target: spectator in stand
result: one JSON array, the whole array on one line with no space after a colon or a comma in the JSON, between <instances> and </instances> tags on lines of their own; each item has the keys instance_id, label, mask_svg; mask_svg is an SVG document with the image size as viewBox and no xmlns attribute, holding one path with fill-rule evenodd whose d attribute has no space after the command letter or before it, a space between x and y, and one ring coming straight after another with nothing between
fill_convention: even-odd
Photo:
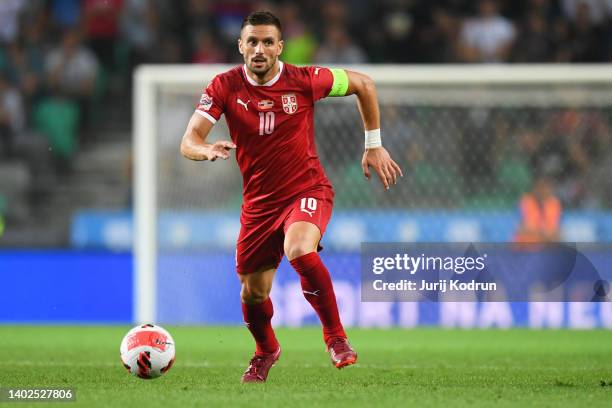
<instances>
[{"instance_id":1,"label":"spectator in stand","mask_svg":"<svg viewBox=\"0 0 612 408\"><path fill-rule=\"evenodd\" d=\"M499 14L498 8L498 4L496 0L480 0L478 4L479 13L477 17L470 18L465 21L462 28L460 36L460 53L463 60L467 62L502 62L507 60L516 34L515 28L512 22Z\"/></svg>"},{"instance_id":2,"label":"spectator in stand","mask_svg":"<svg viewBox=\"0 0 612 408\"><path fill-rule=\"evenodd\" d=\"M394 4L392 8L386 11L382 18L384 23L385 39L387 46L388 57L392 62L401 63L415 62L415 58L419 58L418 53L413 46L415 43L413 36L415 35L415 18L407 3L401 1Z\"/></svg>"},{"instance_id":3,"label":"spectator in stand","mask_svg":"<svg viewBox=\"0 0 612 408\"><path fill-rule=\"evenodd\" d=\"M185 62L184 55L185 50L180 37L170 33L165 33L160 39L159 43L156 48L155 62L165 64L179 64Z\"/></svg>"},{"instance_id":4,"label":"spectator in stand","mask_svg":"<svg viewBox=\"0 0 612 408\"><path fill-rule=\"evenodd\" d=\"M61 33L70 28L76 27L80 24L81 12L80 0L51 0L48 4L51 27Z\"/></svg>"},{"instance_id":5,"label":"spectator in stand","mask_svg":"<svg viewBox=\"0 0 612 408\"><path fill-rule=\"evenodd\" d=\"M86 125L89 117L88 106L94 91L95 83L98 71L98 62L94 53L88 48L82 44L80 33L74 28L64 33L60 45L49 52L45 60L45 69L48 88L54 95L63 97L78 103L81 108L81 124Z\"/></svg>"},{"instance_id":6,"label":"spectator in stand","mask_svg":"<svg viewBox=\"0 0 612 408\"><path fill-rule=\"evenodd\" d=\"M457 41L459 29L459 19L448 11L445 7L435 6L431 14L432 24L424 28L421 32L419 41L423 60L420 62L437 63L448 63L456 61L457 57Z\"/></svg>"},{"instance_id":7,"label":"spectator in stand","mask_svg":"<svg viewBox=\"0 0 612 408\"><path fill-rule=\"evenodd\" d=\"M12 43L9 49L9 59L7 69L7 73L10 78L11 83L15 84L23 95L25 104L29 109L36 100L41 96L43 88L44 66L41 60L34 60L25 47L18 43Z\"/></svg>"},{"instance_id":8,"label":"spectator in stand","mask_svg":"<svg viewBox=\"0 0 612 408\"><path fill-rule=\"evenodd\" d=\"M19 32L20 14L26 6L26 0L0 0L0 43L7 44L14 42L17 38Z\"/></svg>"},{"instance_id":9,"label":"spectator in stand","mask_svg":"<svg viewBox=\"0 0 612 408\"><path fill-rule=\"evenodd\" d=\"M513 47L511 61L521 63L537 63L550 61L553 56L553 41L549 32L549 28L547 20L540 14L536 12L530 12L523 23L519 27L519 33Z\"/></svg>"},{"instance_id":10,"label":"spectator in stand","mask_svg":"<svg viewBox=\"0 0 612 408\"><path fill-rule=\"evenodd\" d=\"M71 29L64 33L60 45L50 51L47 55L45 61L45 69L47 76L47 82L50 89L64 96L73 97L80 99L89 97L92 95L98 67L98 63L95 54L87 47L82 42L80 32L76 29Z\"/></svg>"},{"instance_id":11,"label":"spectator in stand","mask_svg":"<svg viewBox=\"0 0 612 408\"><path fill-rule=\"evenodd\" d=\"M279 16L283 24L283 37L284 41L283 56L283 61L293 64L311 64L318 45L316 40L307 27L301 19L301 13L299 7L294 3L286 3L281 6Z\"/></svg>"},{"instance_id":12,"label":"spectator in stand","mask_svg":"<svg viewBox=\"0 0 612 408\"><path fill-rule=\"evenodd\" d=\"M42 40L43 30L43 26L36 24L28 24L23 27L24 31L22 40L14 43L9 47L7 72L12 83L16 85L19 89L24 98L24 103L28 112L32 107L40 98L44 93L44 72L45 46Z\"/></svg>"},{"instance_id":13,"label":"spectator in stand","mask_svg":"<svg viewBox=\"0 0 612 408\"><path fill-rule=\"evenodd\" d=\"M558 0L525 0L522 2L508 2L503 4L507 7L515 4L516 12L513 16L512 20L518 23L523 23L527 21L530 15L535 14L539 16L546 21L548 27L552 27L555 20L563 17ZM520 31L521 27L516 28Z\"/></svg>"},{"instance_id":14,"label":"spectator in stand","mask_svg":"<svg viewBox=\"0 0 612 408\"><path fill-rule=\"evenodd\" d=\"M6 75L3 71L0 75L0 147L2 150L0 157L11 158L14 154L15 139L23 129L25 120L25 114L21 96L18 90L11 85Z\"/></svg>"},{"instance_id":15,"label":"spectator in stand","mask_svg":"<svg viewBox=\"0 0 612 408\"><path fill-rule=\"evenodd\" d=\"M326 31L325 37L315 56L315 62L318 64L357 64L366 62L366 54L361 48L352 42L344 27L336 26L329 26Z\"/></svg>"},{"instance_id":16,"label":"spectator in stand","mask_svg":"<svg viewBox=\"0 0 612 408\"><path fill-rule=\"evenodd\" d=\"M202 30L215 31L217 30L215 19L215 15L212 2L208 0L186 0L184 7L184 16L187 32L186 34L193 37L200 33Z\"/></svg>"},{"instance_id":17,"label":"spectator in stand","mask_svg":"<svg viewBox=\"0 0 612 408\"><path fill-rule=\"evenodd\" d=\"M610 0L611 8L606 22L604 26L602 35L603 43L602 42L603 47L602 58L603 56L602 62L612 62L612 0Z\"/></svg>"},{"instance_id":18,"label":"spectator in stand","mask_svg":"<svg viewBox=\"0 0 612 408\"><path fill-rule=\"evenodd\" d=\"M331 0L323 2L322 6L316 10L318 15L315 22L318 36L321 37L323 36L328 27L347 27L349 23L348 20L347 11L350 8L345 4L344 0Z\"/></svg>"},{"instance_id":19,"label":"spectator in stand","mask_svg":"<svg viewBox=\"0 0 612 408\"><path fill-rule=\"evenodd\" d=\"M159 35L159 13L156 0L125 0L122 15L120 21L121 35L129 50L130 66L133 67L139 64L154 61L155 48L157 44Z\"/></svg>"},{"instance_id":20,"label":"spectator in stand","mask_svg":"<svg viewBox=\"0 0 612 408\"><path fill-rule=\"evenodd\" d=\"M579 62L584 63L602 61L604 52L601 48L602 36L598 26L594 24L591 16L589 4L585 2L577 4L576 14L574 19L569 26L569 37L568 41L565 45L569 51L571 56L571 62Z\"/></svg>"},{"instance_id":21,"label":"spectator in stand","mask_svg":"<svg viewBox=\"0 0 612 408\"><path fill-rule=\"evenodd\" d=\"M123 4L123 0L83 0L83 10L85 34L89 45L96 55L104 68L111 73L114 67L114 61L115 43L119 34L119 20L121 15Z\"/></svg>"},{"instance_id":22,"label":"spectator in stand","mask_svg":"<svg viewBox=\"0 0 612 408\"><path fill-rule=\"evenodd\" d=\"M222 2L215 2L211 0L205 2L210 4L210 18L214 23L214 25L208 24L207 27L212 27L217 37L217 41L225 44L229 52L228 55L231 61L235 63L243 63L242 56L235 52L237 45L236 41L239 36L241 24L244 17L250 13L252 5L248 2L240 0L226 0ZM198 25L193 27L199 30L202 26ZM201 0L190 0L193 2L201 2Z\"/></svg>"},{"instance_id":23,"label":"spectator in stand","mask_svg":"<svg viewBox=\"0 0 612 408\"><path fill-rule=\"evenodd\" d=\"M612 2L608 0L562 0L562 9L565 16L570 22L576 21L580 18L585 18L579 15L586 12L586 18L594 25L599 25L604 23L608 15L612 14Z\"/></svg>"},{"instance_id":24,"label":"spectator in stand","mask_svg":"<svg viewBox=\"0 0 612 408\"><path fill-rule=\"evenodd\" d=\"M191 61L193 63L199 63L203 64L210 63L222 63L226 62L225 54L223 49L217 45L214 37L208 31L201 31L195 34L195 49Z\"/></svg>"},{"instance_id":25,"label":"spectator in stand","mask_svg":"<svg viewBox=\"0 0 612 408\"><path fill-rule=\"evenodd\" d=\"M535 181L531 190L523 195L520 200L519 207L521 219L519 227L513 241L519 243L546 243L559 241L560 235L560 223L562 211L562 207L559 200L555 195L551 178L540 176Z\"/></svg>"}]
</instances>

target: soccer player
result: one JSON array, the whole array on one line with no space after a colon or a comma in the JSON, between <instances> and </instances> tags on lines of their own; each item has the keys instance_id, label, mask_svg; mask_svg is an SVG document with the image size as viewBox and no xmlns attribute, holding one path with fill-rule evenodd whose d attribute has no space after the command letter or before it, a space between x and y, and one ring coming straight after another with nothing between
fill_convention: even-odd
<instances>
[{"instance_id":1,"label":"soccer player","mask_svg":"<svg viewBox=\"0 0 612 408\"><path fill-rule=\"evenodd\" d=\"M363 172L368 179L372 167L387 190L403 173L381 144L379 108L374 83L368 76L347 70L316 67L296 67L279 61L283 48L280 20L269 12L254 12L244 19L237 45L245 63L215 77L204 91L182 139L181 153L190 160L204 160L229 159L231 149L236 149L236 158L243 177L243 202L241 214L241 228L237 244L236 259L237 271L241 284L242 309L244 320L256 343L256 351L242 378L242 382L265 382L272 365L278 360L281 350L272 327L273 306L269 297L274 275L284 254L299 275L304 295L316 312L323 326L323 337L333 364L338 368L356 363L357 355L349 343L340 320L330 275L317 253L322 248L319 244L332 212L334 193L319 161L314 142L314 103L321 98L357 95L359 110L365 126L365 150L362 160ZM207 134L224 113L232 141L206 142Z\"/></svg>"}]
</instances>

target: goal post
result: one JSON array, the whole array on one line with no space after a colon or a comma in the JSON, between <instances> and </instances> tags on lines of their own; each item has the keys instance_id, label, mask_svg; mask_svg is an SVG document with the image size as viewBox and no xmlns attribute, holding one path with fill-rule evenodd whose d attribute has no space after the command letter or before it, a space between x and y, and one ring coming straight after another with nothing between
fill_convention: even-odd
<instances>
[{"instance_id":1,"label":"goal post","mask_svg":"<svg viewBox=\"0 0 612 408\"><path fill-rule=\"evenodd\" d=\"M326 170L336 188L341 208L332 246L340 250L355 236L376 240L392 239L453 240L453 233L422 232L416 235L407 222L391 236L383 229L374 228L376 217L387 216L401 222L405 210L418 213L439 209L441 214L463 214L477 195L512 202L518 190L506 191L502 181L496 180L493 187L488 187L487 171L501 172L497 158L520 145L519 134L542 128L537 122L544 121L553 127L558 107L589 113L594 108L597 118L606 126L612 126L612 67L608 65L560 65L363 65L344 67L370 75L377 85L381 104L383 145L388 141L391 155L400 155L394 149L401 145L401 163L419 160L423 167L411 169L414 179L397 194L380 197L374 184L356 184L351 160L359 163L362 144L361 124L353 98L329 98L317 106L317 135ZM233 159L203 168L180 162L179 146L183 131L203 88L214 76L231 68L227 65L146 65L136 68L133 99L134 223L133 235L134 265L133 293L135 322L158 323L161 315L175 322L192 322L159 312L160 297L182 300L189 297L187 287L173 287L171 295L160 294L160 287L165 289L172 285L167 277L160 276L160 262L187 282L193 277L192 266L186 265L192 254L183 249L194 248L213 260L217 247L230 254L236 232L241 182ZM467 162L479 167L477 158L470 158L466 144L474 143L480 133L472 129L485 121L487 132L502 132L507 141L489 140L489 144L506 143L503 147L495 146L475 150L493 157L473 180ZM371 218L371 225L351 223L351 211L356 209ZM461 223L460 233L469 238L492 239L485 235L472 234L470 228ZM213 137L228 138L227 130L220 121L213 130ZM176 307L187 310L199 303L191 301ZM433 156L441 165L435 168L426 166ZM599 207L612 205L601 198ZM210 284L209 277L203 276L202 285ZM564 118L572 127L576 118ZM484 203L478 211L489 211ZM441 218L434 214L434 224ZM387 225L391 218L381 218ZM220 261L225 268L228 260ZM578 210L587 206L579 203ZM168 254L163 260L160 252Z\"/></svg>"}]
</instances>

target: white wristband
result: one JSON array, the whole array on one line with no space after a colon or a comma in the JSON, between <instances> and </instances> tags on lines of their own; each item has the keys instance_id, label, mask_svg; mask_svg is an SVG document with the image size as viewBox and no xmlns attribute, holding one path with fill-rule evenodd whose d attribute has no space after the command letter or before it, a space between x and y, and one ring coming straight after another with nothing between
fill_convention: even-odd
<instances>
[{"instance_id":1,"label":"white wristband","mask_svg":"<svg viewBox=\"0 0 612 408\"><path fill-rule=\"evenodd\" d=\"M381 136L380 128L376 129L370 130L365 130L365 147L366 149L371 148L375 148L382 147Z\"/></svg>"}]
</instances>

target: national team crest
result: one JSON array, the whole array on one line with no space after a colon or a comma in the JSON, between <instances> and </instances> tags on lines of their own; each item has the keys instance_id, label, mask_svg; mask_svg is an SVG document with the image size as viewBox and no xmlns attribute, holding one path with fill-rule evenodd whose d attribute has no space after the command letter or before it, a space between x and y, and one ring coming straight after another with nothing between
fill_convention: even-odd
<instances>
[{"instance_id":1,"label":"national team crest","mask_svg":"<svg viewBox=\"0 0 612 408\"><path fill-rule=\"evenodd\" d=\"M281 96L283 109L287 114L292 114L296 112L298 109L297 98L295 94L286 94Z\"/></svg>"}]
</instances>

